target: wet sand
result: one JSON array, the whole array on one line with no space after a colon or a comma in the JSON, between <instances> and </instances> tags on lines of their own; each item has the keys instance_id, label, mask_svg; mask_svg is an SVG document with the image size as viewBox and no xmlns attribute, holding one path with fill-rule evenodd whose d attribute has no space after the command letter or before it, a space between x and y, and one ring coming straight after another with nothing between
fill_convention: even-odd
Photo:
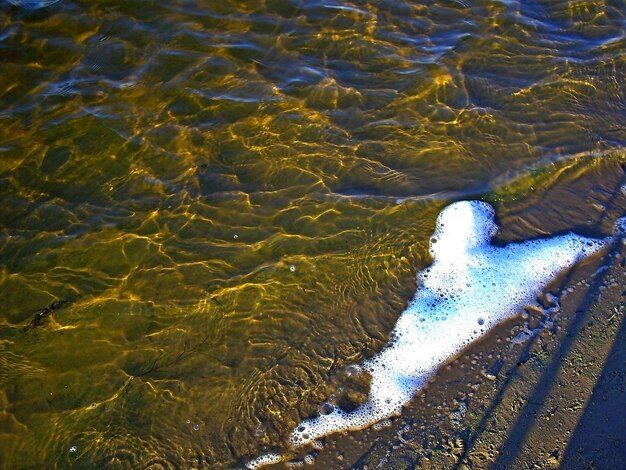
<instances>
[{"instance_id":1,"label":"wet sand","mask_svg":"<svg viewBox=\"0 0 626 470\"><path fill-rule=\"evenodd\" d=\"M276 466L328 469L358 468L363 469L577 468L619 469L626 460L626 445L623 428L626 417L626 353L623 346L626 338L626 323L623 319L626 305L626 244L619 239L608 250L585 261L553 282L541 302L545 312L528 310L527 314L500 326L491 335L469 347L464 353L438 373L428 387L420 392L401 416L365 430L326 438L321 449L305 448L290 461ZM498 236L501 242L515 241L530 226L544 228L546 234L559 233L567 228L554 225L551 212L567 213L570 227L593 236L610 233L614 220L626 213L626 195L624 191L624 166L618 161L599 164L598 171L581 176L572 168L560 175L560 181L548 191L526 196L523 205L511 198L496 209L502 228ZM587 208L593 198L597 214L582 213L576 209L584 200ZM599 181L615 191L595 192ZM547 321L545 314L558 303L560 307Z\"/></svg>"}]
</instances>

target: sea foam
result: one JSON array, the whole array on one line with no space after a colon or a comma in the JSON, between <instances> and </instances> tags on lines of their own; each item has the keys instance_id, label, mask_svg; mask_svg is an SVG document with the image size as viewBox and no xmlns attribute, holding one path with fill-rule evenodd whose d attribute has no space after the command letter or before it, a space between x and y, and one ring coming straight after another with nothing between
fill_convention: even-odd
<instances>
[{"instance_id":1,"label":"sea foam","mask_svg":"<svg viewBox=\"0 0 626 470\"><path fill-rule=\"evenodd\" d=\"M246 463L246 467L250 470L255 470L262 467L280 462L282 459L282 455L275 453L267 453L269 454L264 454Z\"/></svg>"},{"instance_id":2,"label":"sea foam","mask_svg":"<svg viewBox=\"0 0 626 470\"><path fill-rule=\"evenodd\" d=\"M430 241L430 253L433 259L432 265L418 274L418 290L405 311L400 315L387 346L379 353L361 365L372 377L368 401L351 412L335 407L330 413L302 421L291 434L290 441L297 448L325 435L340 431L360 429L399 413L401 409L434 374L438 368L495 325L514 316L527 304L532 303L558 273L605 246L609 240L590 239L571 233L559 236L496 247L489 243L497 231L492 206L476 201L461 201L446 207L439 215L435 231Z\"/></svg>"}]
</instances>

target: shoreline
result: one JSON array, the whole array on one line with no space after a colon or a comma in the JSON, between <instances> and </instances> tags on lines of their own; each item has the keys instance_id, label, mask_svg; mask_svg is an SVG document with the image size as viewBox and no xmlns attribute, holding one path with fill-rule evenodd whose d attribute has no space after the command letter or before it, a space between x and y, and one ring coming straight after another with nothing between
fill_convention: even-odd
<instances>
[{"instance_id":1,"label":"shoreline","mask_svg":"<svg viewBox=\"0 0 626 470\"><path fill-rule=\"evenodd\" d=\"M605 364L616 362L612 358L624 353L615 347L615 338L626 335L626 324L623 320L626 303L623 288L626 283L623 265L626 258L626 244L619 242L612 252L575 268L569 275L552 284L551 291L563 289L561 309L553 326L542 329L527 341L512 345L511 340L521 332L524 321L519 317L503 324L482 340L470 346L463 354L441 369L427 386L417 394L401 415L367 429L325 437L323 450L307 448L297 459L266 468L289 468L300 465L307 458L307 468L332 469L355 468L361 469L384 468L505 468L538 465L542 468L557 468L567 461L577 468L599 452L615 454L612 460L604 460L604 464L623 461L626 451L615 430L606 429L596 416L601 412L588 408L599 386L608 397L608 402L624 400L623 378L626 373L624 363L612 365L616 372L600 374ZM593 446L581 446L578 424L585 415L585 439L595 438ZM540 321L538 317L531 314L527 322ZM615 376L622 378L622 384L616 382ZM601 379L610 384L602 386Z\"/></svg>"},{"instance_id":2,"label":"shoreline","mask_svg":"<svg viewBox=\"0 0 626 470\"><path fill-rule=\"evenodd\" d=\"M309 468L331 469L360 468L501 468L512 463L558 467L564 459L584 458L585 452L572 456L573 445L565 446L575 434L576 424L584 412L600 370L606 359L624 313L624 266L626 254L624 240L617 240L607 251L581 263L552 282L546 292L557 294L561 305L553 325L539 329L538 334L513 347L510 340L522 332L524 323L535 329L542 320L539 312L531 312L526 322L519 316L500 325L484 338L469 346L460 356L441 368L431 382L416 395L400 416L359 431L327 436L323 441L324 450L308 447L298 450L296 459L266 468L290 468L303 464L306 456ZM504 243L523 239L529 225L544 228L547 233L557 233L564 228L551 225L550 212L561 209L563 194L577 194L566 204L573 209L601 178L616 188L612 199L605 196L604 212L597 214L591 226L606 232L610 221L623 215L626 210L626 198L621 181L623 166L610 164L579 180L574 170L548 192L527 197L522 207L519 202L505 203L496 209L501 228L495 239ZM586 345L574 336L586 330L597 339L594 347L585 349L588 361L571 359ZM548 393L563 380L568 384L577 383L578 377L585 377L585 390L577 388L558 393L556 399ZM560 429L549 429L549 423L564 423ZM547 401L545 406L536 403L536 395ZM549 298L543 295L544 307L551 308ZM524 415L546 415L531 421ZM575 209L571 226L577 226ZM617 375L624 374L624 365ZM576 405L561 403L568 400Z\"/></svg>"}]
</instances>

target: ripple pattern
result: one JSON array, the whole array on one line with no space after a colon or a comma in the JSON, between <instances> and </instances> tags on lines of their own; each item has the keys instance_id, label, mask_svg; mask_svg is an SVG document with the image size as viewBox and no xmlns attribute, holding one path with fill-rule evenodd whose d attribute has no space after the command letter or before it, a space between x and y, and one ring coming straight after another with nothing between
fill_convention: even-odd
<instances>
[{"instance_id":1,"label":"ripple pattern","mask_svg":"<svg viewBox=\"0 0 626 470\"><path fill-rule=\"evenodd\" d=\"M0 422L7 431L0 440L0 466L111 468L228 468L262 452L279 448L296 422L316 412L345 366L378 351L415 288L414 273L429 262L426 247L438 211L451 199L501 194L511 200L558 185L564 172L593 173L607 165L614 170L625 162L626 17L623 2L610 0L466 1L328 1L270 0L262 2L186 0L168 2L80 0L11 2L0 2L0 299ZM60 300L68 302L29 328L37 312Z\"/></svg>"}]
</instances>

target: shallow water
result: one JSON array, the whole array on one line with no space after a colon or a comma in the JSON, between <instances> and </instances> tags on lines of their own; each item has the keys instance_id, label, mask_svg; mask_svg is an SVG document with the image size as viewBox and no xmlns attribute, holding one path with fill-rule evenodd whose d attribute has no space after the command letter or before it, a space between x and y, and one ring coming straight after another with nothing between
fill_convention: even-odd
<instances>
[{"instance_id":1,"label":"shallow water","mask_svg":"<svg viewBox=\"0 0 626 470\"><path fill-rule=\"evenodd\" d=\"M439 210L451 200L470 197L499 202L533 200L558 186L563 168L592 174L608 160L625 164L626 3L619 1L472 2L466 1L351 3L276 1L83 2L63 0L39 9L0 2L0 293L4 303L0 319L0 462L5 468L68 467L230 467L263 451L281 447L294 425L325 401L338 370L378 351L415 289L415 273L428 264L427 242ZM567 227L572 213L592 236L606 229L591 222L598 209L591 193L588 207L564 205L551 213ZM521 239L543 232L541 226L521 227ZM588 188L601 195L616 190L609 185Z\"/></svg>"}]
</instances>

